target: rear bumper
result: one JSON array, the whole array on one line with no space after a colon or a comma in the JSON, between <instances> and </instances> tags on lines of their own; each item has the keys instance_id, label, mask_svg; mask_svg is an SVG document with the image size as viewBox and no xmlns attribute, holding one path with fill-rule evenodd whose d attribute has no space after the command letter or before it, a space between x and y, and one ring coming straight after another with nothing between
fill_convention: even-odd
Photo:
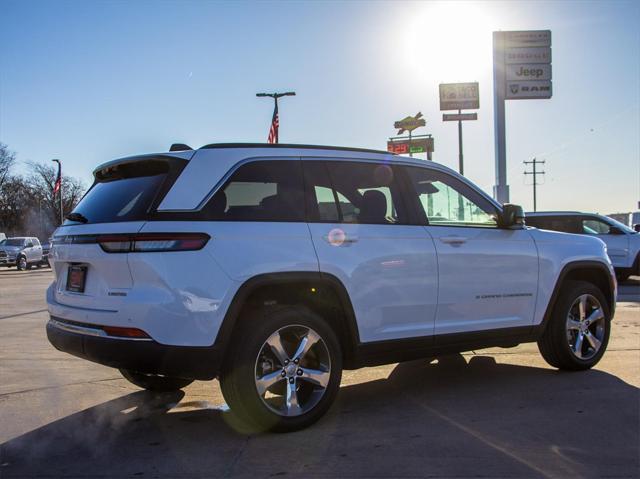
<instances>
[{"instance_id":1,"label":"rear bumper","mask_svg":"<svg viewBox=\"0 0 640 479\"><path fill-rule=\"evenodd\" d=\"M203 380L212 379L217 376L222 356L217 346L205 347L167 346L152 340L142 340L118 338L71 331L58 325L65 324L76 327L78 332L84 328L88 331L100 331L95 325L72 323L52 316L46 327L48 340L56 349L93 362L120 369L127 369L138 372Z\"/></svg>"}]
</instances>

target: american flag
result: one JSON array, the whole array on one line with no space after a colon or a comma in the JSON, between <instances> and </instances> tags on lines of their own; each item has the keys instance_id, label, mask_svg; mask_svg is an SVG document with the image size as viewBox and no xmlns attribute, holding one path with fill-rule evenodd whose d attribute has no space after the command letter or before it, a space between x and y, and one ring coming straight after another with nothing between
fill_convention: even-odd
<instances>
[{"instance_id":1,"label":"american flag","mask_svg":"<svg viewBox=\"0 0 640 479\"><path fill-rule=\"evenodd\" d=\"M268 137L268 144L278 143L278 135L279 123L278 108L277 101L276 101L273 115L270 129Z\"/></svg>"},{"instance_id":2,"label":"american flag","mask_svg":"<svg viewBox=\"0 0 640 479\"><path fill-rule=\"evenodd\" d=\"M53 190L53 196L55 196L58 192L60 190L62 177L61 176L61 164L58 160L58 171Z\"/></svg>"}]
</instances>

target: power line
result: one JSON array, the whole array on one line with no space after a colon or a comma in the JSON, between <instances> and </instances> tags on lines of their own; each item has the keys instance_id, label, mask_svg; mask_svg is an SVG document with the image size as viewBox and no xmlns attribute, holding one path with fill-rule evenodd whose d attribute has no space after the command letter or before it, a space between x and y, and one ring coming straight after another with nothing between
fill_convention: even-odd
<instances>
[{"instance_id":1,"label":"power line","mask_svg":"<svg viewBox=\"0 0 640 479\"><path fill-rule=\"evenodd\" d=\"M538 160L534 157L532 161L524 161L523 163L526 165L532 165L532 171L524 171L524 175L533 175L533 207L534 213L537 209L537 186L541 183L538 183L537 179L538 175L544 175L546 171L538 171L536 167L541 164L545 164L545 160Z\"/></svg>"}]
</instances>

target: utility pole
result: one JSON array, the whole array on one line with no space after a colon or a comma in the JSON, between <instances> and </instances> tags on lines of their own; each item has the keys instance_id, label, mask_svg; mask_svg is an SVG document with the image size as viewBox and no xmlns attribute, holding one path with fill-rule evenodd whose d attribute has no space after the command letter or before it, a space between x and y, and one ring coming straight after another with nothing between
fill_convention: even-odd
<instances>
[{"instance_id":1,"label":"utility pole","mask_svg":"<svg viewBox=\"0 0 640 479\"><path fill-rule=\"evenodd\" d=\"M546 174L544 171L538 171L536 167L540 164L545 164L545 160L538 160L534 157L532 161L524 161L523 163L526 165L532 165L532 171L525 171L524 174L533 176L533 212L537 211L537 187L540 183L537 182L537 176Z\"/></svg>"},{"instance_id":2,"label":"utility pole","mask_svg":"<svg viewBox=\"0 0 640 479\"><path fill-rule=\"evenodd\" d=\"M269 97L274 99L274 113L279 115L278 110L278 99L285 96L296 96L296 92L290 91L288 92L284 92L280 93L276 92L272 93L257 93L256 96L259 97ZM277 145L278 141L278 134L276 131L275 142ZM279 117L278 119L278 130L279 128Z\"/></svg>"},{"instance_id":3,"label":"utility pole","mask_svg":"<svg viewBox=\"0 0 640 479\"><path fill-rule=\"evenodd\" d=\"M462 129L461 110L458 110L458 114L459 118L458 123L458 133L459 139L458 137L459 149L459 171L460 175L464 176L463 155L463 146Z\"/></svg>"}]
</instances>

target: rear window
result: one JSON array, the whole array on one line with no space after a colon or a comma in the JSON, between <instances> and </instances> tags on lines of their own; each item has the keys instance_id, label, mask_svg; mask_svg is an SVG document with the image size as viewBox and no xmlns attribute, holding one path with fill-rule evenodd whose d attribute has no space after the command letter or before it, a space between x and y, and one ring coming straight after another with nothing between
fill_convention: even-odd
<instances>
[{"instance_id":1,"label":"rear window","mask_svg":"<svg viewBox=\"0 0 640 479\"><path fill-rule=\"evenodd\" d=\"M146 220L148 211L163 185L169 172L169 164L162 161L146 161L133 164L122 165L102 170L96 174L96 181L70 215L86 219L78 221L66 220L65 224L77 224L78 222L97 223Z\"/></svg>"}]
</instances>

